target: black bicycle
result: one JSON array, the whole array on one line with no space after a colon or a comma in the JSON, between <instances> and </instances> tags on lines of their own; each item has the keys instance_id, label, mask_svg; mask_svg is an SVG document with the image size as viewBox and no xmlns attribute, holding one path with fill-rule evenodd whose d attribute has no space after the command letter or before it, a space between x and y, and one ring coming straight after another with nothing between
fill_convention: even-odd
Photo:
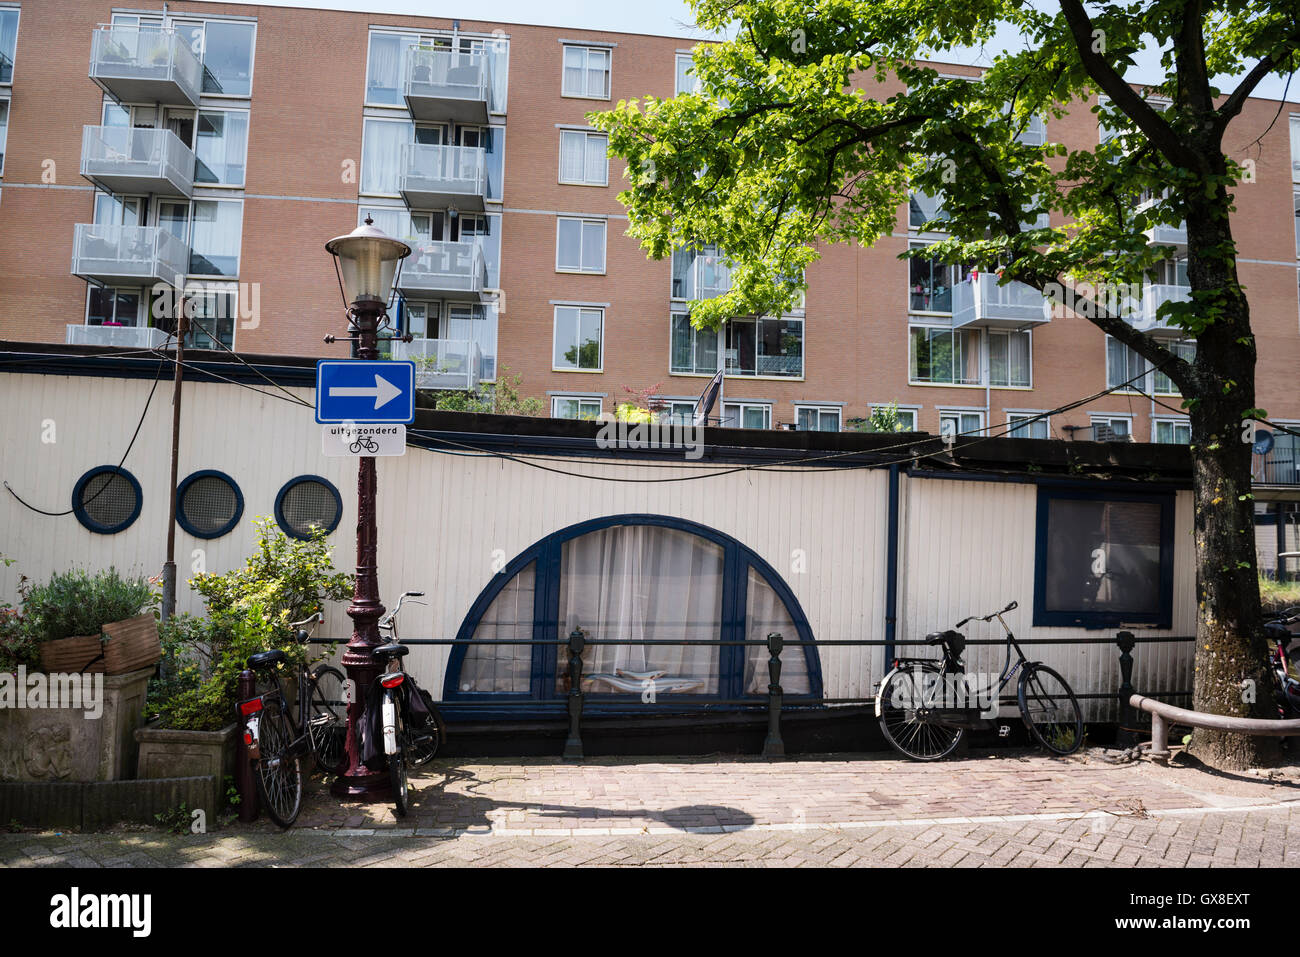
<instances>
[{"instance_id":1,"label":"black bicycle","mask_svg":"<svg viewBox=\"0 0 1300 957\"><path fill-rule=\"evenodd\" d=\"M1014 600L1002 610L983 617L969 616L950 630L928 634L924 642L942 647L942 659L898 658L882 682L876 700L876 713L884 736L894 749L916 760L938 760L953 753L967 730L987 730L999 725L997 714L1002 690L1019 671L1017 699L1022 720L1033 738L1051 753L1068 756L1082 746L1084 735L1082 714L1077 699L1065 680L1054 670L1040 662L1028 660L1002 616L1019 606ZM996 617L1007 634L1007 656L998 678L987 683L966 674L961 655L967 645L964 636L955 630L974 620L989 621ZM1013 665L1012 650L1018 658Z\"/></svg>"},{"instance_id":2,"label":"black bicycle","mask_svg":"<svg viewBox=\"0 0 1300 957\"><path fill-rule=\"evenodd\" d=\"M410 650L398 640L397 617L405 599L423 597L423 592L409 591L400 596L395 608L380 619L377 626L388 633L389 641L374 648L373 654L384 666L367 700L367 710L378 708L378 713L367 716L371 729L381 731L383 751L387 760L395 808L398 816L406 816L409 806L409 769L422 766L433 759L445 738L445 725L431 695L402 670L402 660Z\"/></svg>"},{"instance_id":3,"label":"black bicycle","mask_svg":"<svg viewBox=\"0 0 1300 957\"><path fill-rule=\"evenodd\" d=\"M343 762L345 745L347 704L344 691L344 676L336 667L323 663L299 668L297 691L297 712L295 716L280 682L279 671L288 656L277 649L255 654L248 659L247 668L258 673L267 689L238 704L239 715L247 719L244 736L253 765L253 774L261 801L274 822L285 829L292 825L302 807L303 777L302 758L313 754L317 771L335 773ZM320 612L291 625L299 642L305 643L310 635L305 627L320 622L324 616Z\"/></svg>"}]
</instances>

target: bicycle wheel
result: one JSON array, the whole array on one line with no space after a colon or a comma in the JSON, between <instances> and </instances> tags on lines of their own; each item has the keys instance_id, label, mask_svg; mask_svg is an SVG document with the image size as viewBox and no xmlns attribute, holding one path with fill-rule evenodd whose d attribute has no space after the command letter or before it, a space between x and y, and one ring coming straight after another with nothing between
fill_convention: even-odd
<instances>
[{"instance_id":1,"label":"bicycle wheel","mask_svg":"<svg viewBox=\"0 0 1300 957\"><path fill-rule=\"evenodd\" d=\"M347 712L347 705L344 699L344 675L337 669L329 665L318 665L311 671L311 691L308 724L312 750L316 757L317 768L328 773L335 772L342 763L345 747Z\"/></svg>"},{"instance_id":2,"label":"bicycle wheel","mask_svg":"<svg viewBox=\"0 0 1300 957\"><path fill-rule=\"evenodd\" d=\"M895 750L915 760L932 761L946 757L956 749L964 734L964 730L934 723L926 718L927 704L933 704L943 673L936 662L916 662L898 666L884 679L877 697L876 709L881 729L887 741Z\"/></svg>"},{"instance_id":3,"label":"bicycle wheel","mask_svg":"<svg viewBox=\"0 0 1300 957\"><path fill-rule=\"evenodd\" d=\"M405 817L408 811L409 797L406 753L407 749L406 731L399 716L397 734L397 753L388 756L389 773L396 813L400 817Z\"/></svg>"},{"instance_id":4,"label":"bicycle wheel","mask_svg":"<svg viewBox=\"0 0 1300 957\"><path fill-rule=\"evenodd\" d=\"M1051 668L1037 663L1026 664L1018 683L1018 703L1022 718L1033 737L1045 748L1054 754L1067 755L1075 752L1081 747L1084 735L1082 713L1076 697L1063 678Z\"/></svg>"},{"instance_id":5,"label":"bicycle wheel","mask_svg":"<svg viewBox=\"0 0 1300 957\"><path fill-rule=\"evenodd\" d=\"M424 702L429 711L430 719L424 724L418 727L412 726L407 730L409 743L408 756L410 767L417 768L426 764L434 758L445 740L446 732L442 717L433 703L431 695L421 689Z\"/></svg>"},{"instance_id":6,"label":"bicycle wheel","mask_svg":"<svg viewBox=\"0 0 1300 957\"><path fill-rule=\"evenodd\" d=\"M298 815L301 805L303 786L303 776L299 757L290 751L293 740L292 726L279 701L263 710L259 723L259 735L261 756L255 764L254 775L262 804L273 821L282 828L290 827Z\"/></svg>"}]
</instances>

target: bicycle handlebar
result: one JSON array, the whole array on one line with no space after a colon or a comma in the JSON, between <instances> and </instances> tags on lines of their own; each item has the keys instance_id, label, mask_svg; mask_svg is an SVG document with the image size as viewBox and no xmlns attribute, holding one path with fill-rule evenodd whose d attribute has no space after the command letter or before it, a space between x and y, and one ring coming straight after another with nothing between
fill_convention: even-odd
<instances>
[{"instance_id":1,"label":"bicycle handlebar","mask_svg":"<svg viewBox=\"0 0 1300 957\"><path fill-rule=\"evenodd\" d=\"M312 623L318 623L323 621L323 612L317 611L302 621L289 623L289 627L294 629L301 628Z\"/></svg>"},{"instance_id":2,"label":"bicycle handlebar","mask_svg":"<svg viewBox=\"0 0 1300 957\"><path fill-rule=\"evenodd\" d=\"M969 622L973 620L990 621L994 618L1013 610L1018 607L1018 601L1012 600L1003 610L984 616L970 616L958 622L953 628L961 628ZM1300 616L1296 619L1300 621Z\"/></svg>"}]
</instances>

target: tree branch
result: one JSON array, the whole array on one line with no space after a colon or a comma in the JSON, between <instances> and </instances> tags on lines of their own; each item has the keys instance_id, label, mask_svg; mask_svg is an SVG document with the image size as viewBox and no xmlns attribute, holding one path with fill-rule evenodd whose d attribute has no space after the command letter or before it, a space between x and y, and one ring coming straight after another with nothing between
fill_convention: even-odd
<instances>
[{"instance_id":1,"label":"tree branch","mask_svg":"<svg viewBox=\"0 0 1300 957\"><path fill-rule=\"evenodd\" d=\"M1285 39L1277 50L1266 55L1251 69L1225 101L1216 113L1216 122L1221 130L1242 110L1247 99L1262 80L1280 66L1283 60L1289 60L1300 45L1300 31L1296 31Z\"/></svg>"}]
</instances>

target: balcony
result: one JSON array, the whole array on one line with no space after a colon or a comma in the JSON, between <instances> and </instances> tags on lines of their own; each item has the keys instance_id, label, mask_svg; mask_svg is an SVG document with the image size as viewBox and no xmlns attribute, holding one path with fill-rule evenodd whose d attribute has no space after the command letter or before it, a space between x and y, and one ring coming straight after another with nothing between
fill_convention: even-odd
<instances>
[{"instance_id":1,"label":"balcony","mask_svg":"<svg viewBox=\"0 0 1300 957\"><path fill-rule=\"evenodd\" d=\"M106 25L98 28L93 36L89 76L107 93L119 102L142 102L197 107L202 85L202 66L186 41L172 29L121 25Z\"/></svg>"},{"instance_id":2,"label":"balcony","mask_svg":"<svg viewBox=\"0 0 1300 957\"><path fill-rule=\"evenodd\" d=\"M170 129L161 129L99 126L85 126L83 132L80 174L106 192L120 194L153 194L187 197L192 196L195 155Z\"/></svg>"},{"instance_id":3,"label":"balcony","mask_svg":"<svg viewBox=\"0 0 1300 957\"><path fill-rule=\"evenodd\" d=\"M71 273L86 280L107 285L150 285L162 283L175 287L180 286L188 266L189 252L185 244L165 228L158 227L76 224Z\"/></svg>"},{"instance_id":4,"label":"balcony","mask_svg":"<svg viewBox=\"0 0 1300 957\"><path fill-rule=\"evenodd\" d=\"M66 327L65 344L76 345L122 347L140 349L157 349L165 345L170 337L161 329L144 326L127 326L71 324Z\"/></svg>"},{"instance_id":5,"label":"balcony","mask_svg":"<svg viewBox=\"0 0 1300 957\"><path fill-rule=\"evenodd\" d=\"M407 50L404 90L405 100L413 120L485 124L488 120L491 102L490 64L486 56L474 53L458 53L449 49L416 47Z\"/></svg>"},{"instance_id":6,"label":"balcony","mask_svg":"<svg viewBox=\"0 0 1300 957\"><path fill-rule=\"evenodd\" d=\"M1186 226L1185 222L1181 222L1177 225L1155 224L1143 231L1149 245L1168 246L1174 247L1176 252L1185 252L1188 244ZM1153 206L1164 201L1165 197L1144 193L1143 198L1136 210L1141 213L1150 212Z\"/></svg>"},{"instance_id":7,"label":"balcony","mask_svg":"<svg viewBox=\"0 0 1300 957\"><path fill-rule=\"evenodd\" d=\"M673 253L673 264L672 298L688 300L715 298L731 290L731 268L720 254L709 252L688 253L680 250Z\"/></svg>"},{"instance_id":8,"label":"balcony","mask_svg":"<svg viewBox=\"0 0 1300 957\"><path fill-rule=\"evenodd\" d=\"M488 193L486 151L482 148L419 144L411 143L403 147L400 183L400 191L411 209L433 209L453 206L468 212L481 212L484 208L484 200Z\"/></svg>"},{"instance_id":9,"label":"balcony","mask_svg":"<svg viewBox=\"0 0 1300 957\"><path fill-rule=\"evenodd\" d=\"M1296 439L1278 432L1276 444L1266 453L1253 453L1252 458L1253 484L1257 485L1272 486L1293 486L1300 485L1300 456L1294 443Z\"/></svg>"},{"instance_id":10,"label":"balcony","mask_svg":"<svg viewBox=\"0 0 1300 957\"><path fill-rule=\"evenodd\" d=\"M416 366L416 387L420 389L475 391L482 380L483 362L480 347L471 340L431 339L417 339L408 344L395 339L392 344L392 358L413 361Z\"/></svg>"},{"instance_id":11,"label":"balcony","mask_svg":"<svg viewBox=\"0 0 1300 957\"><path fill-rule=\"evenodd\" d=\"M1190 288L1186 286L1167 284L1149 284L1143 286L1142 298L1129 322L1136 328L1151 333L1174 333L1182 335L1182 331L1176 326L1156 317L1160 306L1167 302L1190 302Z\"/></svg>"},{"instance_id":12,"label":"balcony","mask_svg":"<svg viewBox=\"0 0 1300 957\"><path fill-rule=\"evenodd\" d=\"M412 253L402 262L397 284L403 294L413 296L481 294L488 286L486 263L480 246L476 243L417 240L412 243Z\"/></svg>"},{"instance_id":13,"label":"balcony","mask_svg":"<svg viewBox=\"0 0 1300 957\"><path fill-rule=\"evenodd\" d=\"M1023 283L1013 281L1000 285L996 273L981 273L966 281L957 283L952 289L953 328L974 327L1011 329L1021 329L1049 322L1051 318L1051 303L1042 293Z\"/></svg>"}]
</instances>

